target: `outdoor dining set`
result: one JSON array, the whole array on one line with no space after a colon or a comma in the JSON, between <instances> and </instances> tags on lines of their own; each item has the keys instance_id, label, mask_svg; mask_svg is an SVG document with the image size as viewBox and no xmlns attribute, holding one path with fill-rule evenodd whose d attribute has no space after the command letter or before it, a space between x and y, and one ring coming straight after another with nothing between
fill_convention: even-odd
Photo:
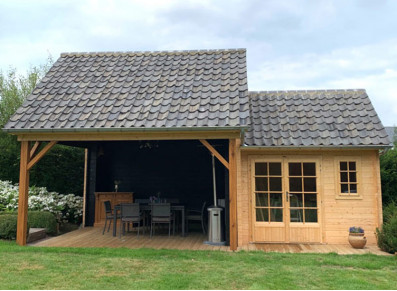
<instances>
[{"instance_id":1,"label":"outdoor dining set","mask_svg":"<svg viewBox=\"0 0 397 291\"><path fill-rule=\"evenodd\" d=\"M138 238L142 228L143 234L148 227L150 230L150 237L156 234L155 233L156 226L163 225L168 225L168 236L171 236L171 227L174 236L176 228L181 228L181 236L185 236L185 234L188 229L189 221L195 221L201 223L203 233L206 232L204 220L204 217L206 202L203 202L201 209L185 209L185 205L181 204L178 199L164 199L163 201L155 202L148 199L135 199L135 203L120 203L112 208L111 201L104 201L104 207L106 215L105 224L103 230L103 235L107 229L108 233L113 222L113 236L116 236L117 232L117 221L120 220L119 229L119 237L125 235L126 225L129 232L131 226L136 228Z\"/></svg>"}]
</instances>

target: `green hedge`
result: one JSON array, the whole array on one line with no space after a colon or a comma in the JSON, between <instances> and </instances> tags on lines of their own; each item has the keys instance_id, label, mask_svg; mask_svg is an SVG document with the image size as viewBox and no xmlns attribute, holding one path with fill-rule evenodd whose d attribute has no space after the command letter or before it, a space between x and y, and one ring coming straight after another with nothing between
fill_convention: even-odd
<instances>
[{"instance_id":1,"label":"green hedge","mask_svg":"<svg viewBox=\"0 0 397 291\"><path fill-rule=\"evenodd\" d=\"M391 253L397 253L397 207L395 203L390 203L384 210L384 222L382 227L376 231L377 233L378 246L384 251Z\"/></svg>"},{"instance_id":2,"label":"green hedge","mask_svg":"<svg viewBox=\"0 0 397 291\"><path fill-rule=\"evenodd\" d=\"M12 240L16 239L17 225L17 216L13 214L8 213L4 213L6 214L0 215L0 239L8 239ZM29 232L29 222L28 225L27 231Z\"/></svg>"},{"instance_id":3,"label":"green hedge","mask_svg":"<svg viewBox=\"0 0 397 291\"><path fill-rule=\"evenodd\" d=\"M28 211L28 228L45 228L47 234L57 234L57 224L55 216L51 213L46 211ZM2 212L0 215L0 238L7 239L16 239L17 223L17 212Z\"/></svg>"},{"instance_id":4,"label":"green hedge","mask_svg":"<svg viewBox=\"0 0 397 291\"><path fill-rule=\"evenodd\" d=\"M28 211L28 221L31 228L45 228L47 234L56 234L57 232L57 224L55 216L52 213L44 211Z\"/></svg>"}]
</instances>

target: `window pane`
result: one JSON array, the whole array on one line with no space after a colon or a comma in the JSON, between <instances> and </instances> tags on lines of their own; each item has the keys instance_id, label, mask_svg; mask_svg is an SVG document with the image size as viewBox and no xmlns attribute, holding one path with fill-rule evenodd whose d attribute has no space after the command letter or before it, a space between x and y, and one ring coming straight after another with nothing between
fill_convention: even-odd
<instances>
[{"instance_id":1,"label":"window pane","mask_svg":"<svg viewBox=\"0 0 397 291\"><path fill-rule=\"evenodd\" d=\"M340 170L345 171L347 171L347 162L340 162Z\"/></svg>"},{"instance_id":2,"label":"window pane","mask_svg":"<svg viewBox=\"0 0 397 291\"><path fill-rule=\"evenodd\" d=\"M292 176L302 176L301 165L301 163L289 163L289 175Z\"/></svg>"},{"instance_id":3,"label":"window pane","mask_svg":"<svg viewBox=\"0 0 397 291\"><path fill-rule=\"evenodd\" d=\"M341 193L349 193L348 188L348 184L341 184Z\"/></svg>"},{"instance_id":4,"label":"window pane","mask_svg":"<svg viewBox=\"0 0 397 291\"><path fill-rule=\"evenodd\" d=\"M340 174L341 182L348 182L348 172L341 172Z\"/></svg>"},{"instance_id":5,"label":"window pane","mask_svg":"<svg viewBox=\"0 0 397 291\"><path fill-rule=\"evenodd\" d=\"M267 163L255 163L255 175L267 175Z\"/></svg>"},{"instance_id":6,"label":"window pane","mask_svg":"<svg viewBox=\"0 0 397 291\"><path fill-rule=\"evenodd\" d=\"M268 178L260 177L256 177L255 180L255 190L258 191L268 191Z\"/></svg>"},{"instance_id":7,"label":"window pane","mask_svg":"<svg viewBox=\"0 0 397 291\"><path fill-rule=\"evenodd\" d=\"M282 191L281 177L279 178L269 178L269 184L270 182L269 188L270 186L270 191Z\"/></svg>"},{"instance_id":8,"label":"window pane","mask_svg":"<svg viewBox=\"0 0 397 291\"><path fill-rule=\"evenodd\" d=\"M276 175L281 176L281 163L269 163L269 175Z\"/></svg>"},{"instance_id":9,"label":"window pane","mask_svg":"<svg viewBox=\"0 0 397 291\"><path fill-rule=\"evenodd\" d=\"M301 209L291 209L290 212L290 221L293 222L303 222L303 210Z\"/></svg>"},{"instance_id":10,"label":"window pane","mask_svg":"<svg viewBox=\"0 0 397 291\"><path fill-rule=\"evenodd\" d=\"M302 194L290 194L290 198L289 196L290 202L290 207L303 207L303 205Z\"/></svg>"},{"instance_id":11,"label":"window pane","mask_svg":"<svg viewBox=\"0 0 397 291\"><path fill-rule=\"evenodd\" d=\"M316 192L316 178L304 178L304 191L307 192Z\"/></svg>"},{"instance_id":12,"label":"window pane","mask_svg":"<svg viewBox=\"0 0 397 291\"><path fill-rule=\"evenodd\" d=\"M305 222L316 222L318 221L317 214L317 209L305 209Z\"/></svg>"},{"instance_id":13,"label":"window pane","mask_svg":"<svg viewBox=\"0 0 397 291\"><path fill-rule=\"evenodd\" d=\"M349 175L349 182L357 182L356 172L350 172Z\"/></svg>"},{"instance_id":14,"label":"window pane","mask_svg":"<svg viewBox=\"0 0 397 291\"><path fill-rule=\"evenodd\" d=\"M270 206L277 207L282 207L282 196L281 192L280 194L271 193L270 196Z\"/></svg>"},{"instance_id":15,"label":"window pane","mask_svg":"<svg viewBox=\"0 0 397 291\"><path fill-rule=\"evenodd\" d=\"M355 171L356 169L356 162L349 162L349 170L351 171Z\"/></svg>"},{"instance_id":16,"label":"window pane","mask_svg":"<svg viewBox=\"0 0 397 291\"><path fill-rule=\"evenodd\" d=\"M282 222L283 220L283 209L270 209L270 221L278 222Z\"/></svg>"},{"instance_id":17,"label":"window pane","mask_svg":"<svg viewBox=\"0 0 397 291\"><path fill-rule=\"evenodd\" d=\"M350 193L357 193L357 184L350 184Z\"/></svg>"},{"instance_id":18,"label":"window pane","mask_svg":"<svg viewBox=\"0 0 397 291\"><path fill-rule=\"evenodd\" d=\"M290 178L289 181L289 190L292 192L302 192L302 179L300 178Z\"/></svg>"},{"instance_id":19,"label":"window pane","mask_svg":"<svg viewBox=\"0 0 397 291\"><path fill-rule=\"evenodd\" d=\"M268 194L266 193L256 193L256 206L268 206Z\"/></svg>"},{"instance_id":20,"label":"window pane","mask_svg":"<svg viewBox=\"0 0 397 291\"><path fill-rule=\"evenodd\" d=\"M305 207L317 207L317 195L315 194L305 194L304 197L304 203Z\"/></svg>"},{"instance_id":21,"label":"window pane","mask_svg":"<svg viewBox=\"0 0 397 291\"><path fill-rule=\"evenodd\" d=\"M315 176L316 174L315 163L303 163L303 172L304 176Z\"/></svg>"},{"instance_id":22,"label":"window pane","mask_svg":"<svg viewBox=\"0 0 397 291\"><path fill-rule=\"evenodd\" d=\"M257 208L256 211L256 221L269 221L268 213L269 213L267 208Z\"/></svg>"}]
</instances>

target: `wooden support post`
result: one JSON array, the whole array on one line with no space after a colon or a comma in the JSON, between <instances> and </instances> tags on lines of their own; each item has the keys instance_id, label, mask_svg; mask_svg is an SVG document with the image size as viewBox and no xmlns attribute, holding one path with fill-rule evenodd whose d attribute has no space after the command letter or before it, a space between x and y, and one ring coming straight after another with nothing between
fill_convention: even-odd
<instances>
[{"instance_id":1,"label":"wooden support post","mask_svg":"<svg viewBox=\"0 0 397 291\"><path fill-rule=\"evenodd\" d=\"M216 156L219 161L228 169L229 169L229 164L217 150L205 140L201 139L200 138L200 142L215 156Z\"/></svg>"},{"instance_id":2,"label":"wooden support post","mask_svg":"<svg viewBox=\"0 0 397 291\"><path fill-rule=\"evenodd\" d=\"M230 250L237 250L238 243L237 222L237 160L239 140L235 139L230 139L229 142L229 210L230 244Z\"/></svg>"},{"instance_id":3,"label":"wooden support post","mask_svg":"<svg viewBox=\"0 0 397 291\"><path fill-rule=\"evenodd\" d=\"M21 246L26 245L27 237L27 223L28 201L29 179L29 174L28 165L30 158L29 141L22 141L21 144L20 170L19 189L18 219L17 226L17 236L16 240L17 244Z\"/></svg>"},{"instance_id":4,"label":"wooden support post","mask_svg":"<svg viewBox=\"0 0 397 291\"><path fill-rule=\"evenodd\" d=\"M30 160L27 166L27 169L30 170L45 154L58 142L56 141L51 141L35 156Z\"/></svg>"},{"instance_id":5,"label":"wooden support post","mask_svg":"<svg viewBox=\"0 0 397 291\"><path fill-rule=\"evenodd\" d=\"M41 142L40 141L36 141L31 150L30 151L30 159L32 159L35 153L41 144Z\"/></svg>"}]
</instances>

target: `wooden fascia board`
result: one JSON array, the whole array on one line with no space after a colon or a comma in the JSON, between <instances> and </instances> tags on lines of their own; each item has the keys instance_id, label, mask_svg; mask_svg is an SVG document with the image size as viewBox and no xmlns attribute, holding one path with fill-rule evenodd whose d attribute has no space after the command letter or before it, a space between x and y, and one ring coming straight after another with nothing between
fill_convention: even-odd
<instances>
[{"instance_id":1,"label":"wooden fascia board","mask_svg":"<svg viewBox=\"0 0 397 291\"><path fill-rule=\"evenodd\" d=\"M226 160L213 146L209 144L206 140L200 139L200 142L216 157L228 170L229 168L229 164Z\"/></svg>"},{"instance_id":2,"label":"wooden fascia board","mask_svg":"<svg viewBox=\"0 0 397 291\"><path fill-rule=\"evenodd\" d=\"M71 132L65 133L59 132L33 133L24 133L18 134L18 141L46 141L50 140L53 141L101 141L136 140L181 140L214 139L225 139L238 138L240 135L240 131L233 131L161 131L157 132L153 131L141 132Z\"/></svg>"}]
</instances>

